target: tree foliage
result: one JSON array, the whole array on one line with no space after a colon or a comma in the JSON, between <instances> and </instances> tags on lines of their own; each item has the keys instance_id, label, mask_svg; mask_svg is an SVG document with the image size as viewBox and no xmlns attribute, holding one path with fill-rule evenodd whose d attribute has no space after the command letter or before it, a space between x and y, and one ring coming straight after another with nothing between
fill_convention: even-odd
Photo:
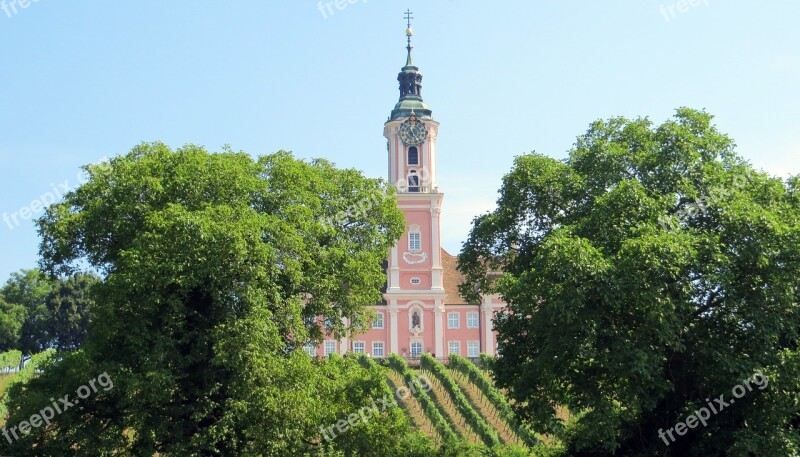
<instances>
[{"instance_id":1,"label":"tree foliage","mask_svg":"<svg viewBox=\"0 0 800 457\"><path fill-rule=\"evenodd\" d=\"M91 273L79 273L63 278L49 277L36 268L13 273L0 292L0 349L16 348L29 355L41 352L51 348L61 351L77 349L86 339L93 300L91 293L91 287L99 282L99 278Z\"/></svg>"},{"instance_id":2,"label":"tree foliage","mask_svg":"<svg viewBox=\"0 0 800 457\"><path fill-rule=\"evenodd\" d=\"M577 142L566 161L558 161L536 153L518 157L511 172L504 178L496 211L477 217L459 262L468 279L462 293L497 292L509 303L509 312L496 321L501 355L493 364L496 383L509 392L519 410L540 432L555 434L569 443L572 455L679 456L795 455L800 451L800 413L798 409L798 333L800 326L797 279L800 275L800 213L798 177L785 182L757 171L735 154L733 141L712 126L709 114L681 108L673 119L655 127L648 119L630 120L619 118L596 122ZM769 389L752 393L667 446L657 435L721 394L730 395L731 389L760 370L769 378ZM556 418L555 408L564 405L578 416L567 426ZM504 271L497 281L487 271Z\"/></svg>"},{"instance_id":3,"label":"tree foliage","mask_svg":"<svg viewBox=\"0 0 800 457\"><path fill-rule=\"evenodd\" d=\"M28 269L13 273L6 283L0 290L0 301L5 301L15 315L9 319L13 322L8 328L16 327L19 317L23 319L17 331L8 333L7 348L13 348L21 350L26 355L34 354L46 350L49 346L48 326L50 325L50 318L46 303L47 298L53 289L53 281L38 269ZM4 326L0 322L0 329Z\"/></svg>"},{"instance_id":4,"label":"tree foliage","mask_svg":"<svg viewBox=\"0 0 800 457\"><path fill-rule=\"evenodd\" d=\"M4 371L15 368L20 364L22 356L21 352L17 350L9 350L0 354L0 368Z\"/></svg>"},{"instance_id":5,"label":"tree foliage","mask_svg":"<svg viewBox=\"0 0 800 457\"><path fill-rule=\"evenodd\" d=\"M115 383L114 389L84 402L59 417L46 431L39 429L13 446L13 455L31 455L32 451L62 455L80 453L126 455L327 455L318 428L345 417L379 393L356 362L342 360L313 362L299 347L323 336L314 316L326 317L334 334L346 331L344 317L352 328L364 328L370 320L364 305L378 302L385 277L380 264L404 227L390 187L385 182L366 178L354 170L340 170L322 159L303 163L284 151L254 160L246 153L227 151L215 155L191 144L175 151L159 143L142 145L102 166L88 167L89 181L49 208L40 221L42 268L50 274L71 274L84 264L103 273L104 281L96 286L96 304L88 340L81 350L68 354L27 385L25 396L12 398L10 423L30 415L48 396L63 395L100 373L107 372ZM370 211L355 218L337 218L338 213L369 198L374 202ZM377 418L373 429L381 430L380 421L396 421L391 414ZM376 434L389 445L402 436Z\"/></svg>"},{"instance_id":6,"label":"tree foliage","mask_svg":"<svg viewBox=\"0 0 800 457\"><path fill-rule=\"evenodd\" d=\"M26 313L26 308L22 305L11 303L7 303L0 293L0 351L6 351L18 346L22 328L25 321Z\"/></svg>"},{"instance_id":7,"label":"tree foliage","mask_svg":"<svg viewBox=\"0 0 800 457\"><path fill-rule=\"evenodd\" d=\"M57 281L46 300L49 317L46 333L50 336L48 346L60 351L72 351L77 349L87 340L91 309L94 303L92 288L100 282L99 278L91 273L77 273L64 279Z\"/></svg>"}]
</instances>

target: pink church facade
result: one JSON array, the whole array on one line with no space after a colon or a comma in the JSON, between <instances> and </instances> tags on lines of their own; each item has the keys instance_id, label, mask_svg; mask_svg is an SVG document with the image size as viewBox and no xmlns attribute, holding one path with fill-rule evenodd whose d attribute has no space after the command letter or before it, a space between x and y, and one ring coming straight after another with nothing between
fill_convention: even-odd
<instances>
[{"instance_id":1,"label":"pink church facade","mask_svg":"<svg viewBox=\"0 0 800 457\"><path fill-rule=\"evenodd\" d=\"M363 334L350 336L341 340L327 340L318 347L306 347L307 352L316 356L326 356L334 352L342 354L349 352L366 353L373 357L384 357L393 353L413 359L426 352L441 358L453 352L465 357L478 357L482 352L494 356L497 346L493 324L494 314L505 311L505 305L498 296L483 296L479 303L468 303L459 295L458 286L464 279L456 267L458 259L441 248L441 222L444 195L437 183L437 141L439 125L431 116L431 111L422 99L421 88L422 76L413 62L410 41L412 30L407 30L409 43L407 61L398 76L400 87L400 99L385 124L383 134L387 141L388 178L397 188L398 206L406 217L406 231L389 253L387 271L387 280L383 303L372 307L376 317L370 330Z\"/></svg>"}]
</instances>

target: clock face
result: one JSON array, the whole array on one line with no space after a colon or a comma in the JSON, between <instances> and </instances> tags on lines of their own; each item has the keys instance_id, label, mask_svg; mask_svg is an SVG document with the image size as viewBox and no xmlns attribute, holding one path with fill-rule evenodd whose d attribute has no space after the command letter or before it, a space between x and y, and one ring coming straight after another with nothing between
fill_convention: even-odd
<instances>
[{"instance_id":1,"label":"clock face","mask_svg":"<svg viewBox=\"0 0 800 457\"><path fill-rule=\"evenodd\" d=\"M413 114L410 118L403 122L399 131L399 135L402 141L409 146L421 144L427 137L427 129L423 122L419 121Z\"/></svg>"}]
</instances>

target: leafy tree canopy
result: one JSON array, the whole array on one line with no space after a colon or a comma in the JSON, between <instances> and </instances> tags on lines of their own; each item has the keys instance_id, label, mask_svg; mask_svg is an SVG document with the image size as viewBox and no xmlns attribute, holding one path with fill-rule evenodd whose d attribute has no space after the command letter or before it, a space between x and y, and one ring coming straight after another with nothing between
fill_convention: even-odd
<instances>
[{"instance_id":1,"label":"leafy tree canopy","mask_svg":"<svg viewBox=\"0 0 800 457\"><path fill-rule=\"evenodd\" d=\"M91 286L99 282L99 278L91 273L80 273L64 278L53 278L46 275L36 268L13 273L0 292L0 350L11 348L21 349L27 356L53 348L60 351L77 349L86 339L93 300L91 293Z\"/></svg>"},{"instance_id":2,"label":"leafy tree canopy","mask_svg":"<svg viewBox=\"0 0 800 457\"><path fill-rule=\"evenodd\" d=\"M511 310L497 321L501 356L493 364L496 379L539 432L555 434L569 443L572 455L669 456L701 455L706 456L794 455L800 452L798 333L800 326L797 279L800 275L800 188L796 177L785 182L755 170L735 154L732 140L712 127L710 114L681 108L673 119L655 127L649 120L616 118L592 124L563 162L535 153L518 157L502 185L496 211L477 217L459 263L468 280L462 293L500 292ZM668 446L658 435L723 393L729 399L733 388L760 371L769 379L768 389L752 391L702 426L692 429ZM566 407L576 415L567 425L555 418L558 407ZM499 279L491 272L503 270Z\"/></svg>"},{"instance_id":3,"label":"leafy tree canopy","mask_svg":"<svg viewBox=\"0 0 800 457\"><path fill-rule=\"evenodd\" d=\"M285 151L254 160L246 153L227 150L216 155L191 144L174 151L162 144L143 144L103 166L88 167L89 181L49 209L40 221L42 268L49 273L70 274L84 264L102 272L105 280L96 287L96 304L88 340L81 350L64 356L25 386L26 394L12 397L10 424L41 408L51 396L73 391L90 377L106 372L115 381L113 390L99 393L58 417L46 431L38 429L12 447L13 455L30 455L33 444L38 454L65 455L78 449L94 455L289 455L323 455L320 427L347 416L372 398L376 385L356 362L341 359L315 363L299 348L308 341L320 341L323 330L313 317L323 316L335 334L366 327L370 320L364 306L378 301L385 277L380 265L405 225L389 184L365 177L355 170L340 170L324 160L298 161ZM391 428L384 422L400 420L392 414L376 418L374 441L389 449L410 431L398 422ZM338 215L367 200L371 210L343 218ZM358 443L358 432L345 440Z\"/></svg>"},{"instance_id":4,"label":"leafy tree canopy","mask_svg":"<svg viewBox=\"0 0 800 457\"><path fill-rule=\"evenodd\" d=\"M20 338L22 327L25 321L26 314L26 309L21 305L6 302L0 293L0 351L7 351L17 346Z\"/></svg>"},{"instance_id":5,"label":"leafy tree canopy","mask_svg":"<svg viewBox=\"0 0 800 457\"><path fill-rule=\"evenodd\" d=\"M15 309L9 319L13 322L21 316L24 321L17 332L9 332L9 335L16 335L16 339L8 342L8 347L21 350L25 354L33 354L45 350L48 346L48 336L49 314L46 303L46 299L53 289L53 281L38 269L28 269L13 273L4 286L0 290L0 298L4 299L7 304ZM0 323L0 329L4 325Z\"/></svg>"}]
</instances>

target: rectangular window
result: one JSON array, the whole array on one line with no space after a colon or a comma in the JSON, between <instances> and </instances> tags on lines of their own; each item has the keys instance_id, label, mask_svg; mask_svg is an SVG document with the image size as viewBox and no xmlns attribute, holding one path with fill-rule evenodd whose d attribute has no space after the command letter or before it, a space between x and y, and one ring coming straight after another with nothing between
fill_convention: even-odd
<instances>
[{"instance_id":1,"label":"rectangular window","mask_svg":"<svg viewBox=\"0 0 800 457\"><path fill-rule=\"evenodd\" d=\"M448 314L448 328L451 329L458 329L459 327L459 313L455 312L453 312Z\"/></svg>"},{"instance_id":2,"label":"rectangular window","mask_svg":"<svg viewBox=\"0 0 800 457\"><path fill-rule=\"evenodd\" d=\"M373 352L373 357L380 358L384 357L384 343L382 342L373 342L372 346Z\"/></svg>"},{"instance_id":3,"label":"rectangular window","mask_svg":"<svg viewBox=\"0 0 800 457\"><path fill-rule=\"evenodd\" d=\"M469 312L471 313L467 313L467 328L478 328L479 318L479 314L474 312Z\"/></svg>"},{"instance_id":4,"label":"rectangular window","mask_svg":"<svg viewBox=\"0 0 800 457\"><path fill-rule=\"evenodd\" d=\"M381 312L377 312L375 318L373 322L373 329L383 329L384 327L384 314Z\"/></svg>"},{"instance_id":5,"label":"rectangular window","mask_svg":"<svg viewBox=\"0 0 800 457\"><path fill-rule=\"evenodd\" d=\"M448 344L449 354L453 354L460 355L460 342L458 341L450 341Z\"/></svg>"},{"instance_id":6,"label":"rectangular window","mask_svg":"<svg viewBox=\"0 0 800 457\"><path fill-rule=\"evenodd\" d=\"M412 342L411 347L411 357L414 358L418 358L421 356L422 352L422 343L418 342Z\"/></svg>"},{"instance_id":7,"label":"rectangular window","mask_svg":"<svg viewBox=\"0 0 800 457\"><path fill-rule=\"evenodd\" d=\"M304 351L308 353L310 357L316 357L316 346L313 346L315 345L308 343L310 344L305 344L303 347Z\"/></svg>"},{"instance_id":8,"label":"rectangular window","mask_svg":"<svg viewBox=\"0 0 800 457\"><path fill-rule=\"evenodd\" d=\"M353 352L356 353L365 353L365 343L362 341L355 341L357 342L353 342Z\"/></svg>"},{"instance_id":9,"label":"rectangular window","mask_svg":"<svg viewBox=\"0 0 800 457\"><path fill-rule=\"evenodd\" d=\"M480 346L479 341L468 341L468 352L467 356L470 357L479 357L480 353Z\"/></svg>"},{"instance_id":10,"label":"rectangular window","mask_svg":"<svg viewBox=\"0 0 800 457\"><path fill-rule=\"evenodd\" d=\"M336 345L337 347L336 341L325 341L324 346L324 356L327 357L331 354L336 353Z\"/></svg>"},{"instance_id":11,"label":"rectangular window","mask_svg":"<svg viewBox=\"0 0 800 457\"><path fill-rule=\"evenodd\" d=\"M409 251L417 251L421 250L421 234L418 232L410 232L409 235Z\"/></svg>"},{"instance_id":12,"label":"rectangular window","mask_svg":"<svg viewBox=\"0 0 800 457\"><path fill-rule=\"evenodd\" d=\"M408 151L408 164L411 165L419 165L419 158L418 149L415 147L410 147Z\"/></svg>"}]
</instances>

